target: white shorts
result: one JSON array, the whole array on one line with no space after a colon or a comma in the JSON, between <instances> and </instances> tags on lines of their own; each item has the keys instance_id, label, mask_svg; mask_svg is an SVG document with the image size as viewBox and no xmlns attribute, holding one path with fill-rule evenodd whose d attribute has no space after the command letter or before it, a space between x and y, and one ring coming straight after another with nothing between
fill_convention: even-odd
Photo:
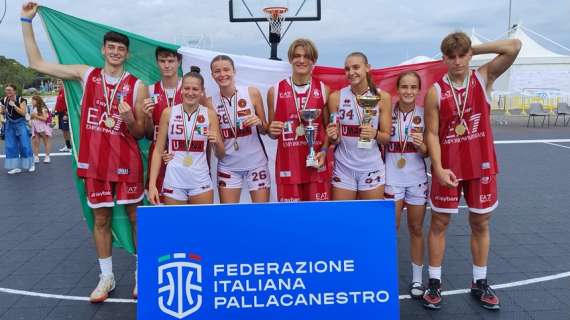
<instances>
[{"instance_id":1,"label":"white shorts","mask_svg":"<svg viewBox=\"0 0 570 320\"><path fill-rule=\"evenodd\" d=\"M392 198L397 201L404 200L406 204L413 205L424 205L427 203L428 193L428 182L406 187L386 185L385 192L386 198Z\"/></svg>"},{"instance_id":2,"label":"white shorts","mask_svg":"<svg viewBox=\"0 0 570 320\"><path fill-rule=\"evenodd\" d=\"M338 162L335 162L332 178L332 185L337 188L354 191L366 191L375 189L385 184L385 171L383 166L378 170L367 172L358 172L350 169Z\"/></svg>"},{"instance_id":3,"label":"white shorts","mask_svg":"<svg viewBox=\"0 0 570 320\"><path fill-rule=\"evenodd\" d=\"M213 189L212 182L208 173L205 176L201 178L195 187L189 188L182 188L174 186L166 178L163 184L162 192L162 196L170 198L179 201L187 201L189 197L195 196L211 190Z\"/></svg>"},{"instance_id":4,"label":"white shorts","mask_svg":"<svg viewBox=\"0 0 570 320\"><path fill-rule=\"evenodd\" d=\"M267 164L252 170L242 171L233 171L218 166L217 175L218 186L222 188L242 188L244 180L247 182L247 187L249 191L255 191L260 189L269 188L271 185L271 181L268 167Z\"/></svg>"}]
</instances>

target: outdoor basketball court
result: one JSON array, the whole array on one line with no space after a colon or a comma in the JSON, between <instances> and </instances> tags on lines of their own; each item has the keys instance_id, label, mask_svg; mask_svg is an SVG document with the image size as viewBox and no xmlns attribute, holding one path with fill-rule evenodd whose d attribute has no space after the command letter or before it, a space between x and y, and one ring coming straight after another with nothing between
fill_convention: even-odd
<instances>
[{"instance_id":1,"label":"outdoor basketball court","mask_svg":"<svg viewBox=\"0 0 570 320\"><path fill-rule=\"evenodd\" d=\"M407 289L410 277L408 248L409 244L404 219L399 237L400 291L401 319L568 319L570 312L570 238L569 194L570 128L526 128L522 119L506 126L495 127L496 146L501 172L499 176L500 204L492 220L492 241L489 265L489 277L502 301L502 309L498 312L485 311L466 293L471 275L471 265L469 247L469 230L464 209L453 221L449 231L443 274L445 301L441 311L426 311L419 302L408 298ZM109 301L99 305L90 304L87 297L97 280L99 269L91 236L82 217L79 201L74 187L70 156L53 156L51 165L40 163L36 172L10 176L0 169L0 306L0 319L136 319L136 307L130 296L133 283L134 259L121 250L115 250L113 258L117 282L117 287ZM63 142L60 136L55 139L54 147ZM427 232L429 213L424 227Z\"/></svg>"}]
</instances>

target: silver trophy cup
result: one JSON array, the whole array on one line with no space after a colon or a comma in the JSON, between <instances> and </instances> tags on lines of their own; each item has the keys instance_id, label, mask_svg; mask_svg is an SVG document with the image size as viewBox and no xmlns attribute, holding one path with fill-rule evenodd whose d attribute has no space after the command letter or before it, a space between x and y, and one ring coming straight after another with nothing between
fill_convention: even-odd
<instances>
[{"instance_id":1,"label":"silver trophy cup","mask_svg":"<svg viewBox=\"0 0 570 320\"><path fill-rule=\"evenodd\" d=\"M309 154L307 156L306 163L306 167L313 167L318 168L318 161L316 158L316 153L314 149L315 135L316 128L312 122L319 117L320 113L320 109L305 109L301 111L301 116L303 120L307 122L307 124L305 127L305 135L309 150Z\"/></svg>"},{"instance_id":2,"label":"silver trophy cup","mask_svg":"<svg viewBox=\"0 0 570 320\"><path fill-rule=\"evenodd\" d=\"M363 114L362 125L369 125L372 119L377 113L377 109L376 107L379 100L380 102L380 96L370 96L358 95L356 98L358 103L363 109ZM359 148L368 149L372 148L374 142L370 139L364 138L358 139L357 146Z\"/></svg>"}]
</instances>

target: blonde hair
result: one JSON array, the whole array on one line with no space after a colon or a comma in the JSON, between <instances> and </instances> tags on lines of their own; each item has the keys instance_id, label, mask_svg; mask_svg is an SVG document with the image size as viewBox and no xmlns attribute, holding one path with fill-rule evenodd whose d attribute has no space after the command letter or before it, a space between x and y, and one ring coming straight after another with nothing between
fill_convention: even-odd
<instances>
[{"instance_id":1,"label":"blonde hair","mask_svg":"<svg viewBox=\"0 0 570 320\"><path fill-rule=\"evenodd\" d=\"M318 58L318 51L314 43L314 42L309 39L304 38L301 38L294 40L289 47L288 52L288 59L291 63L294 57L294 52L297 47L303 47L307 52L307 54L308 58L314 62L316 62Z\"/></svg>"},{"instance_id":2,"label":"blonde hair","mask_svg":"<svg viewBox=\"0 0 570 320\"><path fill-rule=\"evenodd\" d=\"M442 54L449 57L455 54L462 55L466 54L470 50L472 45L471 40L468 35L463 32L455 32L448 35L443 39L440 47Z\"/></svg>"}]
</instances>

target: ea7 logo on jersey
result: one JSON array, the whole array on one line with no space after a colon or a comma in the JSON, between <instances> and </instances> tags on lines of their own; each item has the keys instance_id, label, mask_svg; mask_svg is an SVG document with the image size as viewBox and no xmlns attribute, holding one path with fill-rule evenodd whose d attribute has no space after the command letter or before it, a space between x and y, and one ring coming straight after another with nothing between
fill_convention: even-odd
<instances>
[{"instance_id":1,"label":"ea7 logo on jersey","mask_svg":"<svg viewBox=\"0 0 570 320\"><path fill-rule=\"evenodd\" d=\"M159 266L158 267L158 304L161 311L168 315L179 319L183 319L195 313L201 308L203 299L202 294L202 267L199 263L202 258L194 254L178 253L163 256L158 259Z\"/></svg>"},{"instance_id":2,"label":"ea7 logo on jersey","mask_svg":"<svg viewBox=\"0 0 570 320\"><path fill-rule=\"evenodd\" d=\"M492 195L490 194L482 194L484 195L480 195L480 201L481 203L488 202L492 200Z\"/></svg>"},{"instance_id":3,"label":"ea7 logo on jersey","mask_svg":"<svg viewBox=\"0 0 570 320\"><path fill-rule=\"evenodd\" d=\"M279 98L284 99L284 98L287 99L292 97L292 92L288 91L284 92L280 92L279 94Z\"/></svg>"}]
</instances>

